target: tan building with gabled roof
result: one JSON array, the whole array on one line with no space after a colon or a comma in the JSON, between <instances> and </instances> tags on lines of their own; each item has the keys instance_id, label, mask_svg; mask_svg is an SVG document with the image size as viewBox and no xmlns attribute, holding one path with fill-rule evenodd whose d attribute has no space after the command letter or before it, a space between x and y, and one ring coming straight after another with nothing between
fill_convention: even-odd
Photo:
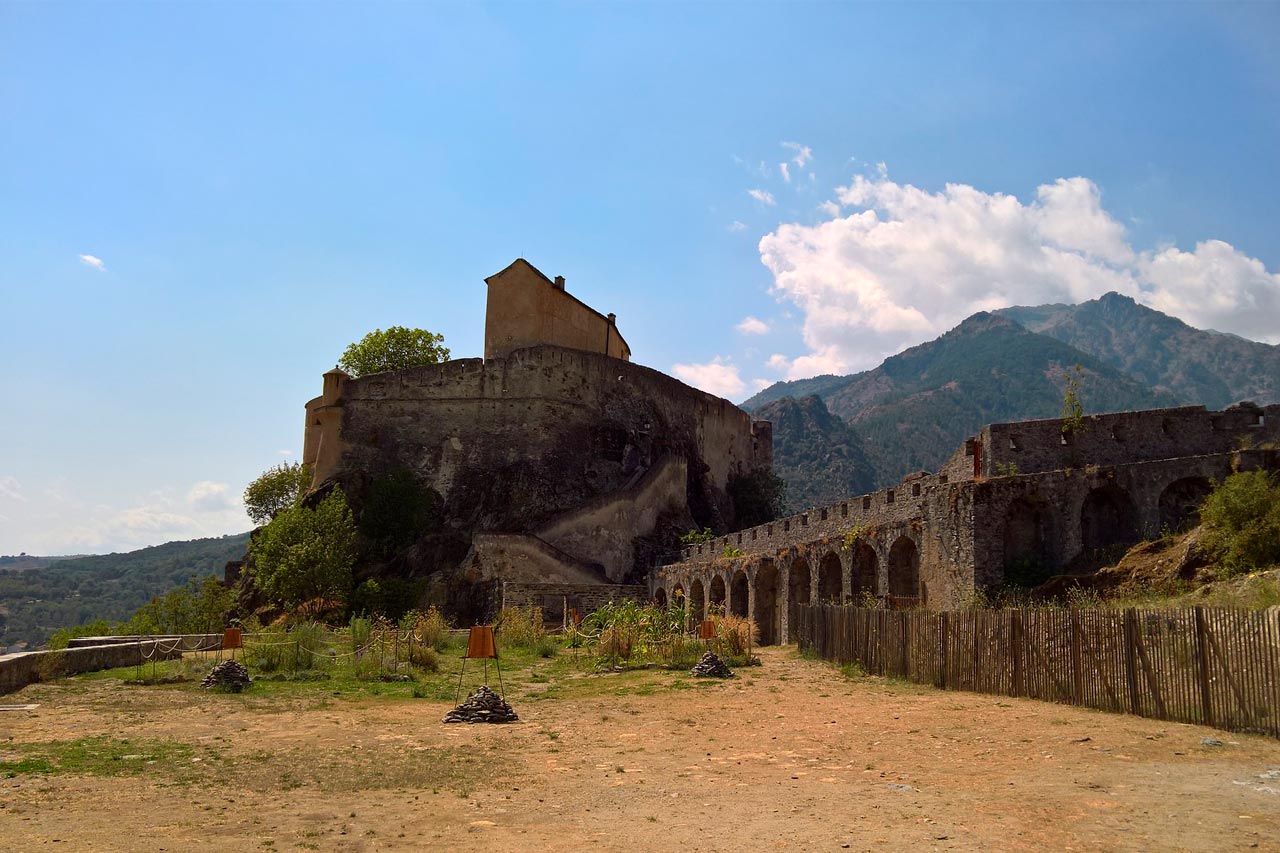
<instances>
[{"instance_id":1,"label":"tan building with gabled roof","mask_svg":"<svg viewBox=\"0 0 1280 853\"><path fill-rule=\"evenodd\" d=\"M484 359L502 358L516 350L539 345L551 345L598 353L629 361L632 352L618 330L614 314L603 315L566 291L564 278L558 275L553 281L524 259L520 257L505 269L485 279L488 289L485 328Z\"/></svg>"}]
</instances>

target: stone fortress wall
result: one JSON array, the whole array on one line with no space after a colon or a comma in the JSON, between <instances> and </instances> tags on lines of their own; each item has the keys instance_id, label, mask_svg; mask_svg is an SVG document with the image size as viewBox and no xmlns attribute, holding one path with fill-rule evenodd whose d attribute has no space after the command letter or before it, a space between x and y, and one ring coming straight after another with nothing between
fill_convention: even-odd
<instances>
[{"instance_id":1,"label":"stone fortress wall","mask_svg":"<svg viewBox=\"0 0 1280 853\"><path fill-rule=\"evenodd\" d=\"M1213 413L1199 406L1085 417L1083 432L1064 436L1060 419L990 425L958 449L938 474L916 473L894 487L807 511L684 549L681 561L655 572L650 582L659 601L678 593L688 596L696 612L715 604L758 621L764 642L785 641L798 604L820 601L845 601L867 595L937 607L956 606L977 588L1001 583L1007 564L1026 559L1059 570L1079 558L1154 536L1185 521L1215 481L1236 470L1280 467L1274 447L1280 439L1280 406L1241 405Z\"/></svg>"}]
</instances>

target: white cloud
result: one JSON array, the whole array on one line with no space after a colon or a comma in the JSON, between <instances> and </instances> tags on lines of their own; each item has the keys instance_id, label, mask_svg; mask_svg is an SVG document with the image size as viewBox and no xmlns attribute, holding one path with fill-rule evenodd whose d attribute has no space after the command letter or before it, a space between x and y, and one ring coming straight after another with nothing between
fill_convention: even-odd
<instances>
[{"instance_id":1,"label":"white cloud","mask_svg":"<svg viewBox=\"0 0 1280 853\"><path fill-rule=\"evenodd\" d=\"M1115 290L1197 325L1269 340L1280 340L1280 276L1221 241L1201 242L1192 253L1171 247L1152 252L1133 249L1121 223L1104 209L1099 188L1085 177L1063 178L1038 188L1035 199L1024 204L1015 197L954 183L935 193L889 180L883 164L877 164L874 177L859 176L835 193L848 215L831 205L821 208L831 218L813 225L785 224L759 241L761 259L774 275L774 294L803 311L803 340L811 352L785 363L788 378L867 368L905 347L935 337L974 312L1015 304L1085 301Z\"/></svg>"},{"instance_id":2,"label":"white cloud","mask_svg":"<svg viewBox=\"0 0 1280 853\"><path fill-rule=\"evenodd\" d=\"M779 164L779 170L781 175L785 182L790 183L791 179L788 163L784 162Z\"/></svg>"},{"instance_id":3,"label":"white cloud","mask_svg":"<svg viewBox=\"0 0 1280 853\"><path fill-rule=\"evenodd\" d=\"M284 457L292 456L294 451L286 449L282 449L278 451L278 454Z\"/></svg>"},{"instance_id":4,"label":"white cloud","mask_svg":"<svg viewBox=\"0 0 1280 853\"><path fill-rule=\"evenodd\" d=\"M768 191L761 189L752 189L747 192L751 197L768 206L772 206L776 204L774 196Z\"/></svg>"},{"instance_id":5,"label":"white cloud","mask_svg":"<svg viewBox=\"0 0 1280 853\"><path fill-rule=\"evenodd\" d=\"M750 384L752 389L757 392L764 390L774 384L773 380L759 378L751 380Z\"/></svg>"},{"instance_id":6,"label":"white cloud","mask_svg":"<svg viewBox=\"0 0 1280 853\"><path fill-rule=\"evenodd\" d=\"M839 205L832 201L828 200L819 205L818 204L818 209L830 217L834 217L838 215L840 211Z\"/></svg>"},{"instance_id":7,"label":"white cloud","mask_svg":"<svg viewBox=\"0 0 1280 853\"><path fill-rule=\"evenodd\" d=\"M728 226L728 230L732 232L739 232L747 229L748 226L743 222L735 220Z\"/></svg>"},{"instance_id":8,"label":"white cloud","mask_svg":"<svg viewBox=\"0 0 1280 853\"><path fill-rule=\"evenodd\" d=\"M11 476L2 476L0 479L0 496L15 501L24 501L27 499L22 495L21 485L17 479Z\"/></svg>"},{"instance_id":9,"label":"white cloud","mask_svg":"<svg viewBox=\"0 0 1280 853\"><path fill-rule=\"evenodd\" d=\"M720 356L716 356L709 362L701 364L675 364L672 369L675 376L687 383L709 393L728 398L735 398L742 394L746 386L739 373L739 369Z\"/></svg>"},{"instance_id":10,"label":"white cloud","mask_svg":"<svg viewBox=\"0 0 1280 853\"><path fill-rule=\"evenodd\" d=\"M790 161L800 168L805 167L812 159L812 152L810 147L794 142L782 142L782 146L796 152L796 156Z\"/></svg>"},{"instance_id":11,"label":"white cloud","mask_svg":"<svg viewBox=\"0 0 1280 853\"><path fill-rule=\"evenodd\" d=\"M82 263L95 269L101 271L105 271L105 266L103 260L93 255L87 254L79 254L78 257Z\"/></svg>"},{"instance_id":12,"label":"white cloud","mask_svg":"<svg viewBox=\"0 0 1280 853\"><path fill-rule=\"evenodd\" d=\"M758 335L769 333L770 328L767 323L752 316L746 316L735 328L743 334Z\"/></svg>"},{"instance_id":13,"label":"white cloud","mask_svg":"<svg viewBox=\"0 0 1280 853\"><path fill-rule=\"evenodd\" d=\"M187 503L199 510L210 512L214 512L232 508L237 505L237 501L229 492L228 484L209 481L201 481L194 484L189 491L187 497Z\"/></svg>"}]
</instances>

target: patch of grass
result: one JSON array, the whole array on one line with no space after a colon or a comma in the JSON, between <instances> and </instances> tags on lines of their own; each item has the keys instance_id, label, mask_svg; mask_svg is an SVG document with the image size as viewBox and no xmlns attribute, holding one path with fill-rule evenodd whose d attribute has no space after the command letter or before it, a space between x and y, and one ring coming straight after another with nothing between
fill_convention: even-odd
<instances>
[{"instance_id":1,"label":"patch of grass","mask_svg":"<svg viewBox=\"0 0 1280 853\"><path fill-rule=\"evenodd\" d=\"M840 666L839 670L844 677L851 680L857 680L865 678L867 674L866 670L857 662L850 662Z\"/></svg>"},{"instance_id":2,"label":"patch of grass","mask_svg":"<svg viewBox=\"0 0 1280 853\"><path fill-rule=\"evenodd\" d=\"M101 735L72 740L6 744L5 751L18 754L14 759L0 759L0 776L11 778L26 775L70 775L117 776L172 770L184 763L189 764L196 751L194 746L176 741L155 739L119 739Z\"/></svg>"}]
</instances>

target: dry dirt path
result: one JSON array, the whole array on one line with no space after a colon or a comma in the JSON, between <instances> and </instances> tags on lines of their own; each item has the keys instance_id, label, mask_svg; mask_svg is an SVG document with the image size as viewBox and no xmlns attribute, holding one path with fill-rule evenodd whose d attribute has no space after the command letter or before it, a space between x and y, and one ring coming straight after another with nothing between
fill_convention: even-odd
<instances>
[{"instance_id":1,"label":"dry dirt path","mask_svg":"<svg viewBox=\"0 0 1280 853\"><path fill-rule=\"evenodd\" d=\"M438 721L449 705L421 700L320 701L271 697L259 700L157 688L131 693L117 682L28 688L5 701L41 701L38 712L0 714L0 761L24 758L16 744L92 737L173 740L188 751L170 757L124 756L125 760L156 761L152 773L113 776L20 774L0 780L0 848L7 850L479 850L1251 850L1280 850L1280 780L1263 776L1280 768L1280 741L1041 703L933 690L872 679L848 680L827 664L798 659L793 649L765 649L763 664L732 681L675 689L669 672L592 677L565 698L514 700L523 722L509 726L443 726ZM1223 740L1223 746L1202 746L1205 736Z\"/></svg>"}]
</instances>

